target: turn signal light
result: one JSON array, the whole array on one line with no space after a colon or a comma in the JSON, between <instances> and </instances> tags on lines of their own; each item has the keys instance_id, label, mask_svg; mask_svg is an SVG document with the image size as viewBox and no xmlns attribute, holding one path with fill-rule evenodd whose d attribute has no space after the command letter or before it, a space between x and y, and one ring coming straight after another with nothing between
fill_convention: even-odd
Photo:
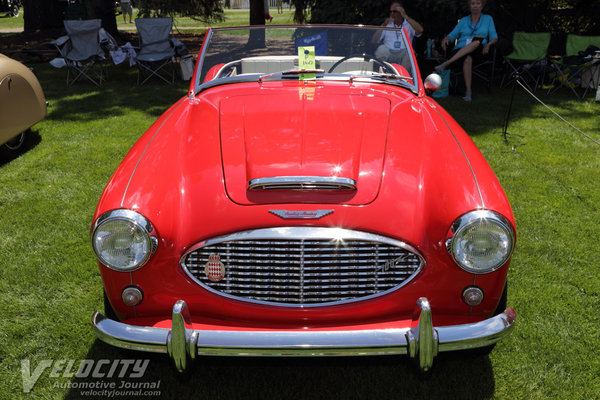
<instances>
[{"instance_id":1,"label":"turn signal light","mask_svg":"<svg viewBox=\"0 0 600 400\"><path fill-rule=\"evenodd\" d=\"M134 286L130 286L125 288L122 292L122 299L125 305L132 307L137 305L141 302L143 298L143 294L140 288Z\"/></svg>"},{"instance_id":2,"label":"turn signal light","mask_svg":"<svg viewBox=\"0 0 600 400\"><path fill-rule=\"evenodd\" d=\"M463 300L467 305L472 306L477 306L481 304L484 298L484 294L481 288L474 286L469 286L463 290L462 296Z\"/></svg>"}]
</instances>

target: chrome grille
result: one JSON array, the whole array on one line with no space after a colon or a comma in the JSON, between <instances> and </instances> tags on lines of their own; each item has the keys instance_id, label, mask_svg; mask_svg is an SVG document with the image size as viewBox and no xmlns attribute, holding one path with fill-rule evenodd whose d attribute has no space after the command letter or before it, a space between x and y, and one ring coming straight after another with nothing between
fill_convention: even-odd
<instances>
[{"instance_id":1,"label":"chrome grille","mask_svg":"<svg viewBox=\"0 0 600 400\"><path fill-rule=\"evenodd\" d=\"M290 306L314 306L369 298L394 290L405 284L417 274L424 264L422 257L411 247L400 241L362 232L333 228L294 227L266 229L242 232L200 243L182 257L181 264L185 271L202 286L220 294L249 301ZM207 277L206 266L210 256L215 257L225 266L225 276L215 283Z\"/></svg>"}]
</instances>

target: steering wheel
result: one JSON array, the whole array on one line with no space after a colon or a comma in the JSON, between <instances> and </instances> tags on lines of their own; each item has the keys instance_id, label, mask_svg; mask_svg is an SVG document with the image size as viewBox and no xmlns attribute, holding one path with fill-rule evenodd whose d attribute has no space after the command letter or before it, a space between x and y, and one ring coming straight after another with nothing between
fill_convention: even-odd
<instances>
[{"instance_id":1,"label":"steering wheel","mask_svg":"<svg viewBox=\"0 0 600 400\"><path fill-rule=\"evenodd\" d=\"M387 72L393 74L397 73L386 63L375 56L370 54L364 53L358 53L356 54L352 54L348 56L342 58L335 63L326 73L332 73L335 69L337 67L344 62L352 58L363 57L364 61L368 61L373 60L375 64L376 64L383 68Z\"/></svg>"}]
</instances>

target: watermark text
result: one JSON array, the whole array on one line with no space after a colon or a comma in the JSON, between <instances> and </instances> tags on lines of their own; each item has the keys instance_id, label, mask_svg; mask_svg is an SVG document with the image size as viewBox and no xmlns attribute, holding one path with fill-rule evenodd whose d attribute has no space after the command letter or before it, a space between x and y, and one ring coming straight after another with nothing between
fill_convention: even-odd
<instances>
[{"instance_id":1,"label":"watermark text","mask_svg":"<svg viewBox=\"0 0 600 400\"><path fill-rule=\"evenodd\" d=\"M105 390L109 389L113 390L117 389L132 390L157 389L156 385L160 386L160 381L154 382L140 382L132 381L143 377L149 364L150 359L140 359L136 360L130 359L113 360L103 359L95 360L91 359L77 360L62 359L58 360L42 360L34 368L30 360L21 360L21 371L24 393L29 393L46 370L51 378L69 378L88 379L84 381L71 380L68 384L68 388L80 388L76 385L81 385L83 389ZM101 380L101 379L125 378L118 382ZM62 387L60 382L56 382L54 387Z\"/></svg>"}]
</instances>

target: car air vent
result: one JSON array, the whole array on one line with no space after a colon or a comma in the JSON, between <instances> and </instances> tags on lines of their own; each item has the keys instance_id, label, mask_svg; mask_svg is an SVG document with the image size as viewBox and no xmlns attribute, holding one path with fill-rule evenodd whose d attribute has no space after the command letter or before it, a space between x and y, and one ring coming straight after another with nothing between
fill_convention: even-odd
<instances>
[{"instance_id":1,"label":"car air vent","mask_svg":"<svg viewBox=\"0 0 600 400\"><path fill-rule=\"evenodd\" d=\"M245 301L288 306L320 306L362 300L394 291L406 284L422 269L425 260L412 247L400 241L363 232L335 228L287 227L241 232L205 241L195 246L181 258L181 266L192 279L204 288L222 295Z\"/></svg>"},{"instance_id":2,"label":"car air vent","mask_svg":"<svg viewBox=\"0 0 600 400\"><path fill-rule=\"evenodd\" d=\"M299 176L289 176L285 177L278 177L258 178L249 181L249 190L298 190L305 191L316 190L337 191L356 190L356 181L352 179L340 177Z\"/></svg>"}]
</instances>

